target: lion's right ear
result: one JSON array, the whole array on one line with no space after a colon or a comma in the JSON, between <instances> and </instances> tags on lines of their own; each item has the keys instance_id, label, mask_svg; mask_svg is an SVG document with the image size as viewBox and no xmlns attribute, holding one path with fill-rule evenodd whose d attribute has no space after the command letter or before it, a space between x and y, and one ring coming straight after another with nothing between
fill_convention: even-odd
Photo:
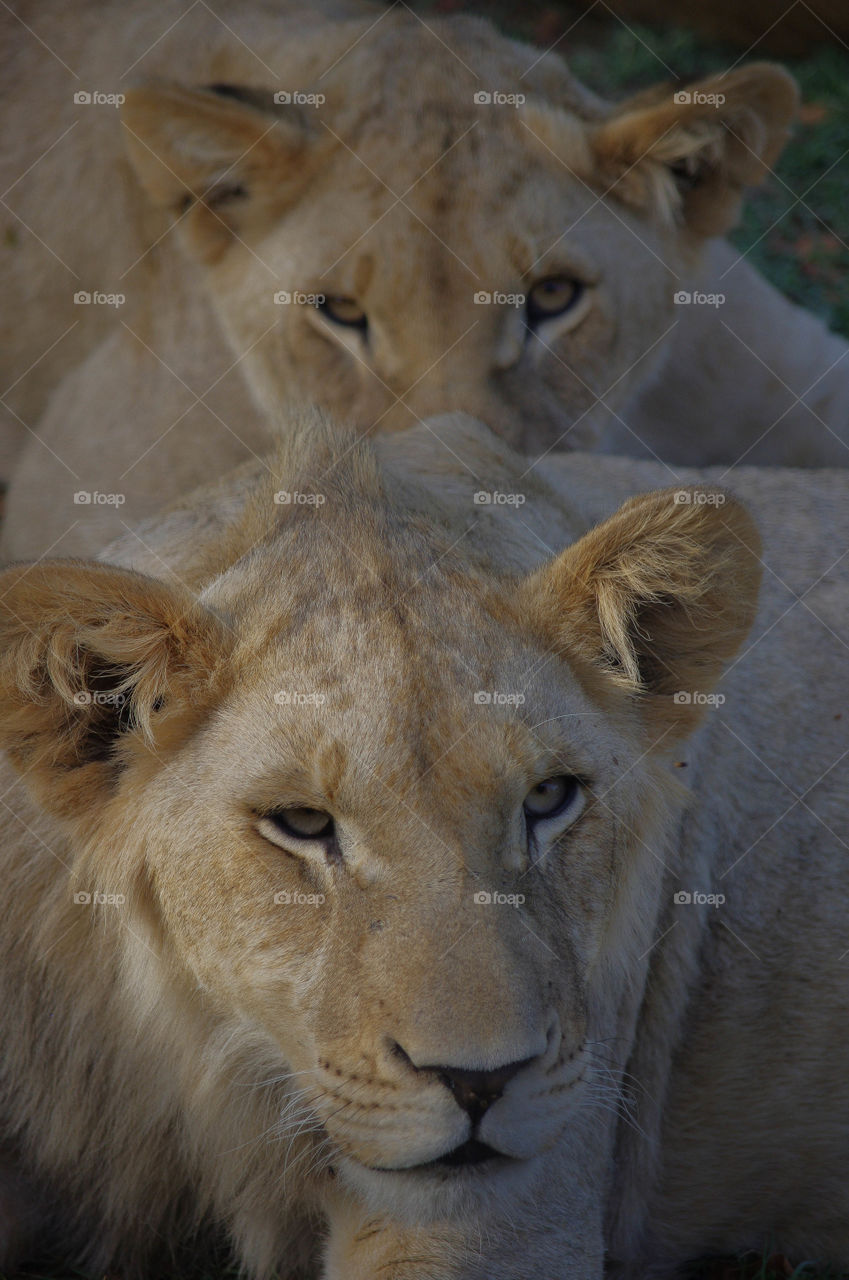
<instances>
[{"instance_id":1,"label":"lion's right ear","mask_svg":"<svg viewBox=\"0 0 849 1280\"><path fill-rule=\"evenodd\" d=\"M518 113L527 130L572 173L586 183L644 215L684 227L698 238L725 234L736 221L745 188L762 183L780 153L799 104L798 90L792 77L780 67L767 63L753 63L713 76L676 91L664 84L644 91L610 111L605 119L586 122L572 113L531 102Z\"/></svg>"},{"instance_id":2,"label":"lion's right ear","mask_svg":"<svg viewBox=\"0 0 849 1280\"><path fill-rule=\"evenodd\" d=\"M332 136L295 104L275 104L272 94L223 84L197 90L170 84L153 83L128 90L121 114L129 157L151 201L179 216L192 249L206 262L217 261L234 241L256 239L297 197L319 168L333 142Z\"/></svg>"},{"instance_id":3,"label":"lion's right ear","mask_svg":"<svg viewBox=\"0 0 849 1280\"><path fill-rule=\"evenodd\" d=\"M540 624L547 644L567 658L602 699L617 691L646 723L672 742L691 732L705 712L705 699L741 646L755 618L761 571L759 532L745 508L723 490L691 489L658 491L633 498L522 584L525 615Z\"/></svg>"},{"instance_id":4,"label":"lion's right ear","mask_svg":"<svg viewBox=\"0 0 849 1280\"><path fill-rule=\"evenodd\" d=\"M633 206L677 217L699 237L725 234L736 223L744 188L762 183L782 150L799 103L799 91L793 78L781 67L768 63L752 63L707 78L675 92L660 85L621 105L607 121L591 130L591 145L600 176L614 196Z\"/></svg>"},{"instance_id":5,"label":"lion's right ear","mask_svg":"<svg viewBox=\"0 0 849 1280\"><path fill-rule=\"evenodd\" d=\"M139 574L95 562L47 561L9 568L0 577L0 746L44 807L66 817L112 788L134 752L165 751L184 736L208 707L213 694L224 678L231 637L225 625L187 593Z\"/></svg>"}]
</instances>

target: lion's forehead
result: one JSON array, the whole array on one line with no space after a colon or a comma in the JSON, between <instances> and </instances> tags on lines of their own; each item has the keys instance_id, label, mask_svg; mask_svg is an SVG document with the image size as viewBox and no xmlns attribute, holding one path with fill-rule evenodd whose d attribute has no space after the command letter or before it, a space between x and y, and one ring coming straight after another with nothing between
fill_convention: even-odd
<instances>
[{"instance_id":1,"label":"lion's forehead","mask_svg":"<svg viewBox=\"0 0 849 1280\"><path fill-rule=\"evenodd\" d=\"M307 260L314 245L323 284L347 276L354 287L363 255L376 255L402 278L420 261L451 263L450 277L468 291L475 277L510 265L521 273L529 270L562 238L564 225L575 226L569 245L587 240L586 218L592 225L602 217L597 195L580 175L585 167L584 148L576 141L574 152L557 156L538 134L539 126L515 109L467 109L452 99L441 108L415 100L386 109L348 132L340 123L340 142L327 167L327 181L345 188L345 200L305 201L287 221L285 242L287 246L300 218ZM473 205L492 209L492 217L473 216ZM405 255L387 252L402 238ZM393 131L386 130L387 114L393 118ZM582 130L576 119L575 138L580 139Z\"/></svg>"},{"instance_id":2,"label":"lion's forehead","mask_svg":"<svg viewBox=\"0 0 849 1280\"><path fill-rule=\"evenodd\" d=\"M511 243L510 227L520 225L526 234L552 237L552 231L562 232L564 212L576 216L591 209L596 196L574 173L581 161L576 153L572 167L550 154L518 117L507 127L494 127L461 113L436 133L424 132L421 117L411 117L412 140L406 140L403 150L387 138L385 129L355 137L351 149L341 150L337 158L348 174L349 199L345 206L345 222L352 222L364 211L382 218L379 226L367 228L366 243L382 243L396 228L427 245L435 233L449 231L462 241L478 241L482 230L487 246ZM474 236L470 226L470 197L492 203L499 213L484 225L474 219ZM328 211L335 221L339 217L336 209ZM548 245L539 245L538 254Z\"/></svg>"},{"instance_id":3,"label":"lion's forehead","mask_svg":"<svg viewBox=\"0 0 849 1280\"><path fill-rule=\"evenodd\" d=\"M334 528L335 559L326 560L320 528L313 528L309 573L292 576L281 593L276 557L277 588L264 575L245 615L261 614L234 659L233 689L215 734L230 735L220 755L242 758L236 773L290 777L297 761L300 782L320 797L388 803L401 792L429 807L441 793L488 803L514 793L543 770L593 775L620 739L616 724L604 717L565 659L553 657L543 638L529 633L516 593L472 563L454 566L444 547L420 544L407 527L394 530L391 548L354 524L345 536ZM351 551L340 564L338 546ZM236 594L251 590L243 581Z\"/></svg>"},{"instance_id":4,"label":"lion's forehead","mask_svg":"<svg viewBox=\"0 0 849 1280\"><path fill-rule=\"evenodd\" d=\"M572 74L560 57L541 54L538 49L507 40L485 21L465 14L426 22L400 10L366 29L368 37L348 46L345 57L337 60L323 78L324 84L346 101L360 102L368 111L421 107L431 103L448 107L460 101L473 104L476 95L513 91L529 96L540 91L555 94L559 103L585 117L598 114L599 102ZM561 42L557 53L566 51Z\"/></svg>"},{"instance_id":5,"label":"lion's forehead","mask_svg":"<svg viewBox=\"0 0 849 1280\"><path fill-rule=\"evenodd\" d=\"M415 821L415 815L445 813L454 823L464 811L476 821L489 809L493 821L506 820L532 784L550 774L565 772L604 779L623 737L596 709L568 671L549 665L547 677L536 676L525 656L500 668L486 662L477 671L467 660L441 652L435 640L427 653L419 654L404 646L372 645L364 668L352 669L353 664L279 660L245 688L237 687L222 729L229 737L220 756L241 780L257 776L268 784L270 798L276 789L332 806L353 815L391 816L393 824Z\"/></svg>"}]
</instances>

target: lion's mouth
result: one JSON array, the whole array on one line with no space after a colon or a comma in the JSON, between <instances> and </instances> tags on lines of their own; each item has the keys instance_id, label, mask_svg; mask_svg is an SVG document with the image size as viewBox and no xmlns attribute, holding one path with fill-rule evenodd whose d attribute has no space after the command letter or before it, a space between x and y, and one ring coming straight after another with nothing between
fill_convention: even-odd
<instances>
[{"instance_id":1,"label":"lion's mouth","mask_svg":"<svg viewBox=\"0 0 849 1280\"><path fill-rule=\"evenodd\" d=\"M507 1156L481 1141L471 1138L439 1157L423 1163L398 1169L383 1167L375 1167L377 1172L396 1173L428 1173L443 1169L461 1169L486 1165L496 1167L513 1161L512 1157Z\"/></svg>"},{"instance_id":2,"label":"lion's mouth","mask_svg":"<svg viewBox=\"0 0 849 1280\"><path fill-rule=\"evenodd\" d=\"M503 1161L509 1158L483 1142L472 1138L437 1159L418 1167L424 1169L431 1167L463 1167L474 1166L493 1161Z\"/></svg>"}]
</instances>

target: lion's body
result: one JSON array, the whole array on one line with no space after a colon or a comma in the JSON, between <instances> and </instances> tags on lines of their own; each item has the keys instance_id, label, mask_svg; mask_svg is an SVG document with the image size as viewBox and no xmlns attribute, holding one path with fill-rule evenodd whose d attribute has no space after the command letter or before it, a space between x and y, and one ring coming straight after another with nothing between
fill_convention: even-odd
<instances>
[{"instance_id":1,"label":"lion's body","mask_svg":"<svg viewBox=\"0 0 849 1280\"><path fill-rule=\"evenodd\" d=\"M395 431L431 413L459 408L483 418L511 444L529 448L596 448L686 463L845 465L849 400L846 346L816 319L788 303L715 235L734 219L728 210L689 235L630 202L637 164L626 157L623 184L587 140L613 110L579 86L559 59L510 42L479 21L443 18L425 27L409 14L340 3L318 12L289 3L205 5L138 3L128 5L30 6L2 18L8 29L3 183L10 227L3 268L4 475L16 456L4 556L89 553L161 504L266 448L268 419L291 397L318 403L368 429ZM547 271L592 281L592 305L573 330L568 316L526 342L518 308L475 304L477 291L522 291ZM763 87L752 72L725 137L740 135L753 171L731 174L731 205L745 183L759 180L754 150L775 156L792 110L792 92L775 76ZM368 347L351 331L327 330L305 306L274 304L280 290L350 295L366 300L371 321ZM325 105L250 111L227 87L320 92ZM521 109L473 104L481 85L529 98ZM233 181L204 220L185 201L228 179ZM207 112L217 121L197 146L210 171L182 153ZM126 108L73 102L78 92L131 95ZM678 290L725 296L723 306L673 304ZM80 291L125 297L123 305L73 303ZM79 491L125 498L82 509L73 502ZM163 92L129 90L147 77L187 87ZM190 88L225 85L216 105Z\"/></svg>"},{"instance_id":2,"label":"lion's body","mask_svg":"<svg viewBox=\"0 0 849 1280\"><path fill-rule=\"evenodd\" d=\"M59 1210L52 1227L99 1270L116 1257L127 1275L147 1274L150 1241L174 1242L199 1218L225 1226L251 1274L330 1279L601 1280L605 1249L631 1280L709 1252L758 1247L768 1236L789 1253L849 1264L846 933L846 569L833 550L849 541L846 474L739 471L736 480L763 533L764 583L749 638L757 536L738 506L674 509L700 539L717 543L689 583L696 638L681 630L645 707L622 689L626 671L598 664L580 587L594 562L614 562L614 520L566 554L565 604L545 562L633 494L669 481L664 467L586 455L553 460L545 484L479 426L444 419L430 425L452 448L435 454L429 429L381 439L372 450L307 423L272 455L148 522L107 555L136 572L77 564L9 571L3 594L7 656L2 675L4 897L0 933L0 1117L10 1166L0 1196L26 1175ZM458 1137L461 1113L422 1063L490 1064L534 1057L546 1009L555 1009L561 1037L487 1115L484 1138L533 1158L530 1174L466 1174L463 1185L365 1168L425 1162ZM590 774L592 802L559 850L518 863L504 828L515 781L540 753ZM342 860L327 865L274 848L252 833L247 815L300 793L332 805L346 831ZM153 745L135 731L117 756L102 755L104 727L72 698L87 674L72 668L92 648L91 688L110 689L110 669L133 679L136 646L140 682L127 690ZM646 533L661 498L634 507L625 589L653 564ZM672 703L674 680L704 693L727 662L722 704L707 711ZM170 610L171 676L134 614ZM479 889L525 894L521 908L473 903ZM675 557L694 551L671 541L653 568L673 587ZM477 689L523 693L523 704L478 706ZM278 890L323 896L322 905L271 905ZM725 895L722 905L676 904L677 891ZM472 502L476 490L524 495L524 504ZM714 570L728 576L710 607L698 614ZM324 495L325 503L274 503L275 492ZM73 893L121 895L122 901L78 905ZM620 1081L633 1098L625 1113L616 1104ZM65 698L56 709L45 671Z\"/></svg>"}]
</instances>

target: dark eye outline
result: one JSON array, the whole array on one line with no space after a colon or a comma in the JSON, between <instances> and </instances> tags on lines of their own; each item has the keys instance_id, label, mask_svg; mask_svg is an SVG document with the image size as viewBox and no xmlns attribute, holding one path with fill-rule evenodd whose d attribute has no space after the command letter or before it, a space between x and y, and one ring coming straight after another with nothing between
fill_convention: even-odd
<instances>
[{"instance_id":1,"label":"dark eye outline","mask_svg":"<svg viewBox=\"0 0 849 1280\"><path fill-rule=\"evenodd\" d=\"M576 775L562 774L541 779L531 791L547 782L558 781L562 780L570 784L562 801L552 810L543 814L529 812L526 806L526 800L523 804L523 814L527 825L531 829L544 822L548 822L562 815L572 806L585 785L583 779Z\"/></svg>"},{"instance_id":2,"label":"dark eye outline","mask_svg":"<svg viewBox=\"0 0 849 1280\"><path fill-rule=\"evenodd\" d=\"M331 814L325 814L327 820L325 826L315 833L307 834L300 832L290 825L285 816L288 813L302 811L314 813L323 813L324 811L303 806L288 806L287 808L261 814L261 818L273 824L283 837L301 843L313 843L318 842L327 844L335 838L335 824Z\"/></svg>"},{"instance_id":3,"label":"dark eye outline","mask_svg":"<svg viewBox=\"0 0 849 1280\"><path fill-rule=\"evenodd\" d=\"M539 324L558 318L572 310L583 297L587 287L580 281L572 277L561 275L537 279L528 291L525 307L527 322L530 329L535 329ZM543 310L534 304L533 296L534 290L544 284L555 283L566 283L572 286L572 293L562 307L552 311Z\"/></svg>"},{"instance_id":4,"label":"dark eye outline","mask_svg":"<svg viewBox=\"0 0 849 1280\"><path fill-rule=\"evenodd\" d=\"M338 326L351 328L366 332L368 328L368 315L363 311L362 317L355 320L346 320L334 315L331 309L334 302L352 303L357 306L356 300L342 295L325 295L322 302L317 303L317 310L331 323Z\"/></svg>"}]
</instances>

